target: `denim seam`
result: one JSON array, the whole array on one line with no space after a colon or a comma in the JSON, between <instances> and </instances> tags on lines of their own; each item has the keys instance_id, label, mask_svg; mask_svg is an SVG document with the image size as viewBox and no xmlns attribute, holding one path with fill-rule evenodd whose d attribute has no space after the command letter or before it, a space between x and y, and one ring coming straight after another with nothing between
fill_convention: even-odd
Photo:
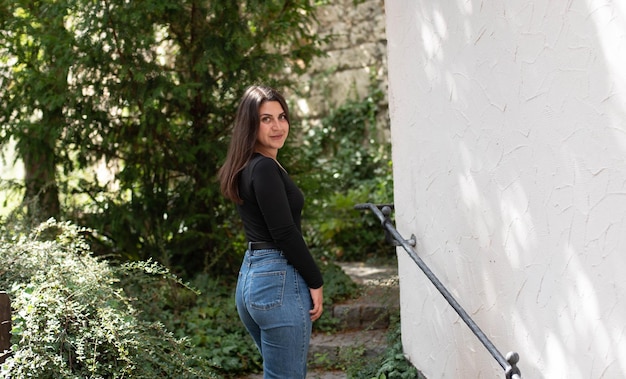
<instances>
[{"instance_id":1,"label":"denim seam","mask_svg":"<svg viewBox=\"0 0 626 379\"><path fill-rule=\"evenodd\" d=\"M306 318L307 314L304 308L305 299L302 298L302 293L300 289L299 278L300 276L298 272L295 268L292 268L294 272L293 279L294 277L294 284L299 301L298 302L300 309L300 316L301 314L303 324L307 326L307 322ZM307 349L308 345L304 343L300 346L301 356L304 361L305 369L306 372ZM308 333L307 328L303 328L303 341L308 341L307 337Z\"/></svg>"},{"instance_id":2,"label":"denim seam","mask_svg":"<svg viewBox=\"0 0 626 379\"><path fill-rule=\"evenodd\" d=\"M278 264L287 263L286 259L284 258L276 258L274 259L268 260L266 259L259 262L252 262L250 263L250 267L256 268L271 264Z\"/></svg>"}]
</instances>

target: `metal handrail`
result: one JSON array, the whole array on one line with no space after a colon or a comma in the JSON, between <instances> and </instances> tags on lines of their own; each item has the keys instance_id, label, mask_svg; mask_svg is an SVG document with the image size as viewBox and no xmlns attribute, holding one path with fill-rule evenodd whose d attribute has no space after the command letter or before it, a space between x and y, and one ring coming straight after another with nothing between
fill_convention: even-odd
<instances>
[{"instance_id":1,"label":"metal handrail","mask_svg":"<svg viewBox=\"0 0 626 379\"><path fill-rule=\"evenodd\" d=\"M409 240L404 239L397 230L390 219L391 212L394 208L394 204L382 204L364 203L355 205L355 209L360 210L370 210L380 219L382 227L385 229L386 238L396 246L402 246L408 254L448 302L481 342L505 372L505 379L521 379L521 373L517 365L519 358L518 352L509 352L505 358L484 333L455 299L452 295L418 255L415 251L416 239L413 234Z\"/></svg>"}]
</instances>

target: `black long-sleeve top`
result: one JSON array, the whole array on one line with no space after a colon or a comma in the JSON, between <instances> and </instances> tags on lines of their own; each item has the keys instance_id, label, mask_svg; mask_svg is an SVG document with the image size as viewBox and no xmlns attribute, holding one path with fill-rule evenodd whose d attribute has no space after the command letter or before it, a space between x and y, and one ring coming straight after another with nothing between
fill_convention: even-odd
<instances>
[{"instance_id":1,"label":"black long-sleeve top","mask_svg":"<svg viewBox=\"0 0 626 379\"><path fill-rule=\"evenodd\" d=\"M322 275L309 250L303 238L301 230L301 214L304 204L304 197L302 193L286 172L274 159L255 153L247 165L242 171L239 178L239 194L244 203L237 205L237 209L244 225L245 234L248 240L254 242L273 242L284 254L288 262L296 268L310 288L320 288L323 284Z\"/></svg>"}]
</instances>

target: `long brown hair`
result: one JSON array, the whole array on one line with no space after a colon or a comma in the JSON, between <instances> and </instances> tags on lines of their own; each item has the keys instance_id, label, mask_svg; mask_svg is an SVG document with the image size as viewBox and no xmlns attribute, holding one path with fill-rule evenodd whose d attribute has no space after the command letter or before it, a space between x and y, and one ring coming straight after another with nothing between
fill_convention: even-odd
<instances>
[{"instance_id":1,"label":"long brown hair","mask_svg":"<svg viewBox=\"0 0 626 379\"><path fill-rule=\"evenodd\" d=\"M259 109L262 104L268 101L276 101L280 103L289 122L289 113L287 104L284 98L279 92L272 88L267 86L255 85L247 88L241 99L237 110L230 143L225 162L218 172L218 178L220 182L220 188L223 195L236 203L243 203L239 195L238 184L239 174L251 158L254 152L260 123L259 113Z\"/></svg>"}]
</instances>

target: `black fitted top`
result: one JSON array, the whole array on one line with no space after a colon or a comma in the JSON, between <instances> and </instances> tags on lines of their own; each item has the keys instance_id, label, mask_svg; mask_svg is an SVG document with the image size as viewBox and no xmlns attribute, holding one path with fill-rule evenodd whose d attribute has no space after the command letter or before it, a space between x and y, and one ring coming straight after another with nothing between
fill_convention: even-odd
<instances>
[{"instance_id":1,"label":"black fitted top","mask_svg":"<svg viewBox=\"0 0 626 379\"><path fill-rule=\"evenodd\" d=\"M273 242L284 254L288 262L296 268L310 288L320 288L324 283L319 269L309 251L301 233L301 214L304 203L304 196L300 190L285 171L274 159L255 153L246 166L239 175L239 194L244 203L237 205L237 209L244 225L245 234L248 240L254 242Z\"/></svg>"}]
</instances>

